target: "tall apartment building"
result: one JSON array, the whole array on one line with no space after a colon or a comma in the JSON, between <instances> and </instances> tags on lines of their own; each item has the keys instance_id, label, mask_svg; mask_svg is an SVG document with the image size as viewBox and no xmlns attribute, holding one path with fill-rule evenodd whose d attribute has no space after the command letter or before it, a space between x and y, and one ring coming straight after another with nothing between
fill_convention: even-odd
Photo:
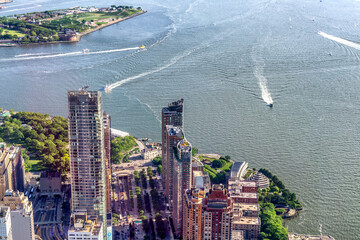
<instances>
[{"instance_id":1,"label":"tall apartment building","mask_svg":"<svg viewBox=\"0 0 360 240\"><path fill-rule=\"evenodd\" d=\"M166 148L166 155L163 155L163 175L166 179L165 184L165 193L168 200L170 204L170 207L172 207L173 197L173 190L175 173L174 172L175 167L174 166L175 157L174 153L174 149L176 149L179 142L184 139L184 135L181 127L171 126L173 125L167 125L166 128L166 135L165 142L162 149ZM164 165L165 167L165 172L164 169Z\"/></svg>"},{"instance_id":2,"label":"tall apartment building","mask_svg":"<svg viewBox=\"0 0 360 240\"><path fill-rule=\"evenodd\" d=\"M191 188L191 184L192 156L192 145L186 140L184 139L177 143L177 149L174 153L174 165L173 186L172 184L173 190L173 222L176 234L179 237L182 233L182 216L183 218L182 209L183 206L182 201L186 190Z\"/></svg>"},{"instance_id":3,"label":"tall apartment building","mask_svg":"<svg viewBox=\"0 0 360 240\"><path fill-rule=\"evenodd\" d=\"M106 238L106 171L106 161L104 141L104 125L102 104L101 93L97 91L89 91L82 89L78 91L68 91L68 97L69 117L68 121L70 160L71 186L71 208L73 212L86 210L89 216L96 216L100 217L103 227L104 238Z\"/></svg>"},{"instance_id":4,"label":"tall apartment building","mask_svg":"<svg viewBox=\"0 0 360 240\"><path fill-rule=\"evenodd\" d=\"M0 203L1 206L5 206L10 208L11 223L12 229L12 236L14 240L20 239L23 240L34 240L35 238L34 226L33 211L32 203L28 199L22 192L17 191L7 190L3 199Z\"/></svg>"},{"instance_id":5,"label":"tall apartment building","mask_svg":"<svg viewBox=\"0 0 360 240\"><path fill-rule=\"evenodd\" d=\"M182 235L184 240L202 240L202 214L203 202L206 193L204 189L191 188L191 189L186 190L183 196L183 224Z\"/></svg>"},{"instance_id":6,"label":"tall apartment building","mask_svg":"<svg viewBox=\"0 0 360 240\"><path fill-rule=\"evenodd\" d=\"M104 127L104 145L105 149L106 165L106 205L107 213L111 213L111 120L110 116L106 113L104 111L103 115Z\"/></svg>"},{"instance_id":7,"label":"tall apartment building","mask_svg":"<svg viewBox=\"0 0 360 240\"><path fill-rule=\"evenodd\" d=\"M25 179L24 175L25 177L24 161L21 155L21 148L16 146L6 147L6 143L0 143L0 201L4 196L6 190L15 190L24 191Z\"/></svg>"},{"instance_id":8,"label":"tall apartment building","mask_svg":"<svg viewBox=\"0 0 360 240\"><path fill-rule=\"evenodd\" d=\"M10 208L6 206L0 206L0 239L15 240L17 240L13 238L12 231L11 219L10 212Z\"/></svg>"},{"instance_id":9,"label":"tall apartment building","mask_svg":"<svg viewBox=\"0 0 360 240\"><path fill-rule=\"evenodd\" d=\"M169 125L183 127L183 106L184 100L180 99L176 101L169 104L168 103L168 107L164 107L162 110L162 149L163 169L163 173L164 173L168 172L166 164L163 164L166 162L167 150L164 146L166 146L166 142L167 132L166 126ZM164 175L162 177L163 181L164 186L166 182L166 174L162 174Z\"/></svg>"},{"instance_id":10,"label":"tall apartment building","mask_svg":"<svg viewBox=\"0 0 360 240\"><path fill-rule=\"evenodd\" d=\"M208 194L205 198L204 202L203 215L203 240L226 240L230 239L231 235L231 199L223 185L214 184Z\"/></svg>"}]
</instances>

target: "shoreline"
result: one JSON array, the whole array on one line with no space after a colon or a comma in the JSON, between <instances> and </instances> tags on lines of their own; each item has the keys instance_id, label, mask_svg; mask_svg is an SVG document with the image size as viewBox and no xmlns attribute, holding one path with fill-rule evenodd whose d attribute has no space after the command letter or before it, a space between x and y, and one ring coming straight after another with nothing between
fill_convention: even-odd
<instances>
[{"instance_id":1,"label":"shoreline","mask_svg":"<svg viewBox=\"0 0 360 240\"><path fill-rule=\"evenodd\" d=\"M75 43L80 41L82 37L88 34L92 33L101 29L118 23L138 16L143 14L147 12L146 10L142 10L142 11L127 17L117 19L113 21L106 24L104 24L88 31L82 33L78 33L76 37L76 40L68 41L60 41L48 42L34 43L22 44L16 43L12 43L0 44L0 47L20 47L25 46L44 45L50 44L69 43Z\"/></svg>"}]
</instances>

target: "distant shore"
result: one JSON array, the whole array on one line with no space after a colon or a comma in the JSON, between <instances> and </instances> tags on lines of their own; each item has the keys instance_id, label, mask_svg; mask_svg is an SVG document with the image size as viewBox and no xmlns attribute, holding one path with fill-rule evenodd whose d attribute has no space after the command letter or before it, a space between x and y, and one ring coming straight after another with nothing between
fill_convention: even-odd
<instances>
[{"instance_id":1,"label":"distant shore","mask_svg":"<svg viewBox=\"0 0 360 240\"><path fill-rule=\"evenodd\" d=\"M0 4L12 3L14 1L12 0L0 0Z\"/></svg>"},{"instance_id":2,"label":"distant shore","mask_svg":"<svg viewBox=\"0 0 360 240\"><path fill-rule=\"evenodd\" d=\"M49 44L68 43L80 42L82 36L86 35L99 30L106 27L129 19L143 14L147 12L146 10L142 10L142 11L127 17L116 19L115 20L99 26L88 31L81 33L77 33L76 39L74 40L64 41L60 41L44 42L32 43L22 44L14 42L4 43L0 43L0 47L19 47L23 46L42 45Z\"/></svg>"}]
</instances>

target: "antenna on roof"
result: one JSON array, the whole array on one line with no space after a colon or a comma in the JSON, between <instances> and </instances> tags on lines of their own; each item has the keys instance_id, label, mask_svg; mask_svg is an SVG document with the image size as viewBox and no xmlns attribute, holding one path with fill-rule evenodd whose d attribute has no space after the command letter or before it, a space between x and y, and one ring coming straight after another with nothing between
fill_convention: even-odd
<instances>
[{"instance_id":1,"label":"antenna on roof","mask_svg":"<svg viewBox=\"0 0 360 240\"><path fill-rule=\"evenodd\" d=\"M80 87L80 91L87 91L88 88L90 88L90 86L87 85L83 86L81 89Z\"/></svg>"}]
</instances>

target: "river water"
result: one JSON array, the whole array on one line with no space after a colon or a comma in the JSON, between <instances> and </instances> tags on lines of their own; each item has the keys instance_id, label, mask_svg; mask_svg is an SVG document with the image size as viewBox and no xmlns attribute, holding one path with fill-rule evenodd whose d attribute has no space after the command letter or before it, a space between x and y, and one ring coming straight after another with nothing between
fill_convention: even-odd
<instances>
[{"instance_id":1,"label":"river water","mask_svg":"<svg viewBox=\"0 0 360 240\"><path fill-rule=\"evenodd\" d=\"M304 207L299 217L285 223L290 232L318 234L321 225L322 232L333 236L337 239L360 239L359 134L360 50L359 39L360 21L360 2L353 0L336 1L244 0L185 0L181 1L159 0L135 0L121 3L149 10L146 14L103 29L83 37L79 43L48 45L0 49L0 104L3 108L27 111L35 111L57 115L67 116L67 90L74 90L88 84L95 90L103 89L106 84L117 83L117 87L103 97L104 108L112 117L113 127L129 132L133 135L160 141L160 110L169 102L179 98L185 98L185 131L187 139L203 153L214 152L230 156L237 161L248 161L251 167L264 167L280 177L289 189L297 194ZM17 0L2 11L1 15L79 6L120 4L115 1L72 1L41 0L35 1ZM146 50L125 50L143 45L147 46ZM86 47L92 54L81 54ZM274 109L265 106L270 102L274 103Z\"/></svg>"}]
</instances>

